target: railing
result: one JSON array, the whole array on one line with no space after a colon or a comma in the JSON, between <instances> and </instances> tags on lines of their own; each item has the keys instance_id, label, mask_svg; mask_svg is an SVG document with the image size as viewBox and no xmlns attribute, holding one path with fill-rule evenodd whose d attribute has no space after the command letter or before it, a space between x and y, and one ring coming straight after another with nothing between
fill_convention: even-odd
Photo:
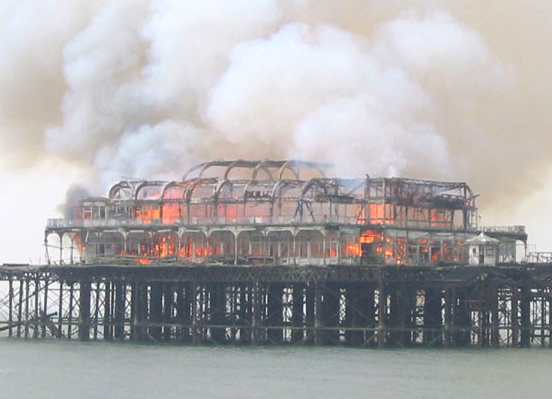
<instances>
[{"instance_id":1,"label":"railing","mask_svg":"<svg viewBox=\"0 0 552 399\"><path fill-rule=\"evenodd\" d=\"M47 228L61 228L84 227L116 227L132 225L142 226L143 225L161 225L161 221L157 220L146 223L144 221L133 219L124 220L110 219L97 219L81 220L59 219L49 219L47 223Z\"/></svg>"},{"instance_id":2,"label":"railing","mask_svg":"<svg viewBox=\"0 0 552 399\"><path fill-rule=\"evenodd\" d=\"M552 264L552 252L532 252L528 253L523 263L538 264Z\"/></svg>"},{"instance_id":3,"label":"railing","mask_svg":"<svg viewBox=\"0 0 552 399\"><path fill-rule=\"evenodd\" d=\"M365 221L354 217L337 216L327 217L321 217L314 221L309 217L305 217L303 222L291 217L252 217L245 217L230 218L220 217L193 217L188 220L176 221L168 225L266 225L270 224L274 225L283 224L281 225L298 224L324 224L329 223L354 225L359 224L364 224ZM64 228L103 227L153 226L160 226L164 225L163 221L159 219L139 220L141 219L89 219L81 220L59 219L48 219L47 226L49 229ZM480 229L485 232L494 233L525 234L525 226L487 226ZM384 224L387 226L401 228L415 228L431 230L434 229L439 229L440 226L428 226L427 224L407 223L401 224Z\"/></svg>"},{"instance_id":4,"label":"railing","mask_svg":"<svg viewBox=\"0 0 552 399\"><path fill-rule=\"evenodd\" d=\"M521 225L514 225L512 226L485 226L480 229L484 232L493 233L501 233L522 234L526 234L526 227Z\"/></svg>"},{"instance_id":5,"label":"railing","mask_svg":"<svg viewBox=\"0 0 552 399\"><path fill-rule=\"evenodd\" d=\"M313 223L314 224L334 223L341 224L358 224L358 219L351 217L329 217L321 218L316 221L305 220L300 222L293 218L285 217L253 217L221 218L214 217L210 218L192 218L188 221L177 221L169 224L173 225L241 225L292 224L298 223L305 224ZM131 219L93 219L79 220L57 219L49 219L46 226L51 229L62 228L101 227L149 226L159 226L163 225L162 220L158 219L145 220Z\"/></svg>"}]
</instances>

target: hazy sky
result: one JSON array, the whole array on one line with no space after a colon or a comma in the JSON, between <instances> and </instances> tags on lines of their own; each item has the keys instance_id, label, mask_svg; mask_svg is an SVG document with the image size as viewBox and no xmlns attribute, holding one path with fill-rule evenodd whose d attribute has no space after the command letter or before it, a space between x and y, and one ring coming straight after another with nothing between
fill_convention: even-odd
<instances>
[{"instance_id":1,"label":"hazy sky","mask_svg":"<svg viewBox=\"0 0 552 399\"><path fill-rule=\"evenodd\" d=\"M541 249L552 248L551 225L552 173L550 166L552 89L549 76L552 66L548 45L552 32L552 2L531 0L520 2L465 0L445 1L267 0L201 1L163 0L80 0L54 1L0 0L0 177L3 189L0 198L0 261L40 261L45 220L56 216L69 186L77 184L98 195L120 177L178 178L193 163L214 158L296 158L334 162L338 175L393 175L467 181L479 194L484 224L527 224L531 242Z\"/></svg>"}]
</instances>

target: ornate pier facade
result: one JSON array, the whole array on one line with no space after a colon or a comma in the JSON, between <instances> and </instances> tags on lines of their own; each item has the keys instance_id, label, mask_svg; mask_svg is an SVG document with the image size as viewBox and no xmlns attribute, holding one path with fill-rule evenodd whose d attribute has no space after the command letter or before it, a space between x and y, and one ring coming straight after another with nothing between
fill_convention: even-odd
<instances>
[{"instance_id":1,"label":"ornate pier facade","mask_svg":"<svg viewBox=\"0 0 552 399\"><path fill-rule=\"evenodd\" d=\"M526 246L527 236L524 226L483 227L478 224L477 196L466 183L363 176L359 178L326 177L328 165L297 161L237 161L208 162L194 167L179 181L128 180L115 184L105 197L80 198L67 204L64 219L49 219L45 232L46 257L49 264L132 264L147 265L159 263L187 264L282 265L359 265L374 264L419 266L471 263L470 258L482 256L496 263L517 262L522 254L518 249ZM496 242L481 253L468 251L469 241L482 232Z\"/></svg>"}]
</instances>

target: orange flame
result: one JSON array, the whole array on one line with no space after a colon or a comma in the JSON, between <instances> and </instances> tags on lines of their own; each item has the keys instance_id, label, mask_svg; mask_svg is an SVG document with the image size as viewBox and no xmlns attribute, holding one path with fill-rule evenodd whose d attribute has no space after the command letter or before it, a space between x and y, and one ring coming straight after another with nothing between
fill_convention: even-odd
<instances>
[{"instance_id":1,"label":"orange flame","mask_svg":"<svg viewBox=\"0 0 552 399\"><path fill-rule=\"evenodd\" d=\"M362 252L360 245L361 244L350 244L346 246L346 256L352 257L356 257L361 256Z\"/></svg>"},{"instance_id":2,"label":"orange flame","mask_svg":"<svg viewBox=\"0 0 552 399\"><path fill-rule=\"evenodd\" d=\"M180 204L176 203L164 203L162 211L163 209L162 224L174 224L178 223L181 219L181 211Z\"/></svg>"},{"instance_id":3,"label":"orange flame","mask_svg":"<svg viewBox=\"0 0 552 399\"><path fill-rule=\"evenodd\" d=\"M160 207L156 205L144 205L143 207L138 207L135 212L136 219L140 221L144 224L150 224L155 221L160 219Z\"/></svg>"}]
</instances>

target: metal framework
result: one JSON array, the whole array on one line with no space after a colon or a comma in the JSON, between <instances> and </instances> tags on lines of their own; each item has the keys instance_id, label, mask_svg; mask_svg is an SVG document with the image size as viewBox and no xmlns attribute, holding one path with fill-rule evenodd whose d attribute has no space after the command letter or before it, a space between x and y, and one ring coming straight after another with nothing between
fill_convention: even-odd
<instances>
[{"instance_id":1,"label":"metal framework","mask_svg":"<svg viewBox=\"0 0 552 399\"><path fill-rule=\"evenodd\" d=\"M466 263L468 254L465 242L482 231L500 240L499 261L503 263L516 261L516 242L526 243L527 236L523 226L483 228L477 225L476 196L466 183L433 181L398 178L373 178L369 176L357 179L332 178L325 176L329 165L300 161L210 161L194 167L184 175L182 181L121 181L109 190L107 197L87 198L72 207L67 219L49 219L45 234L46 249L57 246L60 256L52 256L48 250L48 259L60 263L120 263L145 265L155 263L285 265L317 264L322 265L342 264L429 265Z\"/></svg>"},{"instance_id":2,"label":"metal framework","mask_svg":"<svg viewBox=\"0 0 552 399\"><path fill-rule=\"evenodd\" d=\"M172 265L145 267L135 266L93 265L88 266L0 267L0 283L7 294L0 301L0 334L28 339L63 339L168 342L198 344L297 344L346 345L372 347L403 346L433 346L552 347L551 323L552 317L552 265L511 265L500 267L428 267L310 266L194 266Z\"/></svg>"}]
</instances>

